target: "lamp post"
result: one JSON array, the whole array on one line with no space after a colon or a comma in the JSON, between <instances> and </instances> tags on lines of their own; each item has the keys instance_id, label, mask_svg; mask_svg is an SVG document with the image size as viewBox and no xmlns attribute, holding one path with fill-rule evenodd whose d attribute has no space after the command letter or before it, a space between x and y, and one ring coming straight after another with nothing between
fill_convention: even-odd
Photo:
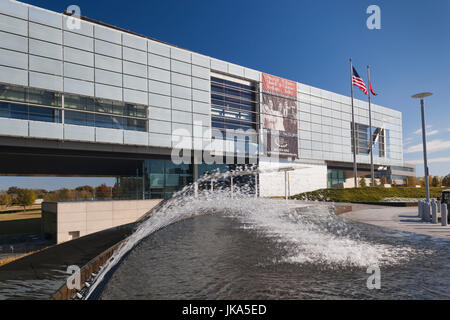
<instances>
[{"instance_id":1,"label":"lamp post","mask_svg":"<svg viewBox=\"0 0 450 320\"><path fill-rule=\"evenodd\" d=\"M427 163L427 159L426 138L426 132L424 102L424 98L428 97L432 95L432 93L426 92L425 93L421 93L413 95L412 98L420 99L421 103L422 128L423 145L424 161L425 182L426 192L426 200L428 204L430 199L429 182L429 171Z\"/></svg>"}]
</instances>

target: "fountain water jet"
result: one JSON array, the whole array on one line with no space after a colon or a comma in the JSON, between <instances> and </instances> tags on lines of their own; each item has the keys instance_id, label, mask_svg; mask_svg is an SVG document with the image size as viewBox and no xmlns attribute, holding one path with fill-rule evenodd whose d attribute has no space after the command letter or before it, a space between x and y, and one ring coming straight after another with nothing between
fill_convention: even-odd
<instances>
[{"instance_id":1,"label":"fountain water jet","mask_svg":"<svg viewBox=\"0 0 450 320\"><path fill-rule=\"evenodd\" d=\"M224 186L214 189L194 190L194 185L187 186L171 198L139 224L134 233L126 239L104 266L86 296L87 300L109 272L141 241L153 233L173 223L200 215L209 214L220 212L227 216L237 218L248 228L252 228L281 243L286 247L289 254L283 261L290 263L306 263L319 264L328 268L351 267L364 267L395 264L405 262L414 253L414 249L407 247L396 247L392 245L372 243L364 240L362 235L343 219L332 214L332 205L308 205L297 202L289 202L272 199L255 198L251 186L247 185L235 186L232 191L230 187ZM208 175L198 180L199 185L218 176ZM221 179L237 175L233 172L221 174Z\"/></svg>"}]
</instances>

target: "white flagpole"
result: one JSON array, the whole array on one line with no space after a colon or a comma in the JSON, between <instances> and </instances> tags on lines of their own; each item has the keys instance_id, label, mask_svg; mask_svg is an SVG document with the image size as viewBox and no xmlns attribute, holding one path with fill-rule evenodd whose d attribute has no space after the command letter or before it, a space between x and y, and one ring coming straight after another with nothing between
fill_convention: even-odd
<instances>
[{"instance_id":1,"label":"white flagpole","mask_svg":"<svg viewBox=\"0 0 450 320\"><path fill-rule=\"evenodd\" d=\"M355 188L358 188L357 179L357 172L356 151L356 130L354 112L354 104L353 83L353 69L352 60L350 57L350 71L351 97L352 115L352 119L353 139L353 162L354 180Z\"/></svg>"},{"instance_id":2,"label":"white flagpole","mask_svg":"<svg viewBox=\"0 0 450 320\"><path fill-rule=\"evenodd\" d=\"M371 165L371 186L375 186L375 175L374 171L373 152L373 134L372 129L371 108L371 93L370 86L371 88L370 73L370 67L368 64L367 68L368 76L368 86L369 84L368 93L369 114L369 119L370 141L370 145Z\"/></svg>"}]
</instances>

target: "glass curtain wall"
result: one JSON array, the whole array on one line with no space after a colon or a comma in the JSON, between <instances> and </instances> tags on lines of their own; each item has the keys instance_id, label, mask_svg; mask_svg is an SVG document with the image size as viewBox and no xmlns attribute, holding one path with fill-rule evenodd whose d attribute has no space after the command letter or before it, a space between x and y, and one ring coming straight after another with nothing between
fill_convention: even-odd
<instances>
[{"instance_id":1,"label":"glass curtain wall","mask_svg":"<svg viewBox=\"0 0 450 320\"><path fill-rule=\"evenodd\" d=\"M345 172L344 170L332 169L328 169L328 175L327 173L328 180L327 178L328 188L338 187L341 184L345 183L346 179L345 176Z\"/></svg>"},{"instance_id":2,"label":"glass curtain wall","mask_svg":"<svg viewBox=\"0 0 450 320\"><path fill-rule=\"evenodd\" d=\"M189 164L183 164L177 165L168 160L144 160L141 167L136 168L136 176L118 177L118 199L168 199L176 192L193 182L193 167Z\"/></svg>"},{"instance_id":3,"label":"glass curtain wall","mask_svg":"<svg viewBox=\"0 0 450 320\"><path fill-rule=\"evenodd\" d=\"M143 160L141 167L136 168L136 176L118 177L116 185L116 199L169 199L176 192L181 190L194 182L193 165L189 164L183 164L177 165L169 160ZM257 167L248 165L236 165L216 164L218 165L198 164L198 179L208 174L223 173L230 171L242 171ZM255 176L252 174L234 177L233 180L234 187L243 187L251 193L255 191ZM230 188L231 182L231 178L224 178L214 179L213 184L214 190ZM211 190L211 180L209 179L203 181L200 179L199 189Z\"/></svg>"},{"instance_id":4,"label":"glass curtain wall","mask_svg":"<svg viewBox=\"0 0 450 320\"><path fill-rule=\"evenodd\" d=\"M224 139L235 141L235 152L242 153L250 153L249 143L257 144L258 115L257 111L258 99L258 90L256 84L252 82L236 79L226 76L217 75L211 77L211 122L212 128L216 134L220 134ZM235 130L243 130L242 134ZM247 130L253 130L254 134Z\"/></svg>"}]
</instances>

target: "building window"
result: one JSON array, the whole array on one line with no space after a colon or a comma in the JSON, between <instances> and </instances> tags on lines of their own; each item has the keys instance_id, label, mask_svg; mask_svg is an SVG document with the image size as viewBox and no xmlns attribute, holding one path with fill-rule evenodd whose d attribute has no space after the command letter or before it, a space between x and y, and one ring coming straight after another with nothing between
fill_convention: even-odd
<instances>
[{"instance_id":1,"label":"building window","mask_svg":"<svg viewBox=\"0 0 450 320\"><path fill-rule=\"evenodd\" d=\"M344 170L332 169L328 169L328 176L327 174L328 180L328 188L338 187L341 184L345 183L346 179L345 178L345 172Z\"/></svg>"},{"instance_id":2,"label":"building window","mask_svg":"<svg viewBox=\"0 0 450 320\"><path fill-rule=\"evenodd\" d=\"M0 101L0 117L17 119L28 120L41 121L48 122L61 123L61 110L51 108L39 107L32 106L25 104L11 103Z\"/></svg>"},{"instance_id":3,"label":"building window","mask_svg":"<svg viewBox=\"0 0 450 320\"><path fill-rule=\"evenodd\" d=\"M258 103L258 91L256 83L228 76L213 73L211 80L211 124L213 131L213 139L227 140L234 141L234 152L241 154L255 154L257 147L258 139L257 135L258 123L257 107Z\"/></svg>"},{"instance_id":4,"label":"building window","mask_svg":"<svg viewBox=\"0 0 450 320\"><path fill-rule=\"evenodd\" d=\"M137 105L104 99L99 99L68 94L64 94L64 105L66 109L71 109L74 111L65 111L65 123L80 125L129 130L140 131L147 131L147 127L146 113L147 107L142 105Z\"/></svg>"},{"instance_id":5,"label":"building window","mask_svg":"<svg viewBox=\"0 0 450 320\"><path fill-rule=\"evenodd\" d=\"M252 129L257 130L257 89L255 83L238 79L232 82L231 77L217 75L211 77L211 103L212 127L220 130L231 129L240 129L245 130Z\"/></svg>"},{"instance_id":6,"label":"building window","mask_svg":"<svg viewBox=\"0 0 450 320\"><path fill-rule=\"evenodd\" d=\"M11 85L0 85L0 117L28 120L61 123L61 112L60 108L62 103L62 96L60 93L38 89L28 88Z\"/></svg>"},{"instance_id":7,"label":"building window","mask_svg":"<svg viewBox=\"0 0 450 320\"><path fill-rule=\"evenodd\" d=\"M372 128L372 135L370 135L370 130L369 126L361 124L356 123L356 150L358 155L370 155L370 145L372 142L373 154L376 156L383 158L390 157L389 149L390 141L389 130L381 128ZM354 138L353 131L353 124L351 124L352 132L351 143L352 141L352 153L354 148L353 139Z\"/></svg>"},{"instance_id":8,"label":"building window","mask_svg":"<svg viewBox=\"0 0 450 320\"><path fill-rule=\"evenodd\" d=\"M183 164L177 165L170 161L162 160L144 160L140 166L136 168L136 176L122 177L118 178L117 197L120 199L168 199L176 192L182 189L193 182L193 166L189 164Z\"/></svg>"},{"instance_id":9,"label":"building window","mask_svg":"<svg viewBox=\"0 0 450 320\"><path fill-rule=\"evenodd\" d=\"M0 117L28 120L61 123L62 121L62 114L64 113L64 122L70 124L86 126L91 126L138 131L147 131L147 106L128 103L104 99L100 99L70 94L64 94L57 92L33 88L22 87L13 85L0 85ZM64 97L64 110L62 107Z\"/></svg>"}]
</instances>

